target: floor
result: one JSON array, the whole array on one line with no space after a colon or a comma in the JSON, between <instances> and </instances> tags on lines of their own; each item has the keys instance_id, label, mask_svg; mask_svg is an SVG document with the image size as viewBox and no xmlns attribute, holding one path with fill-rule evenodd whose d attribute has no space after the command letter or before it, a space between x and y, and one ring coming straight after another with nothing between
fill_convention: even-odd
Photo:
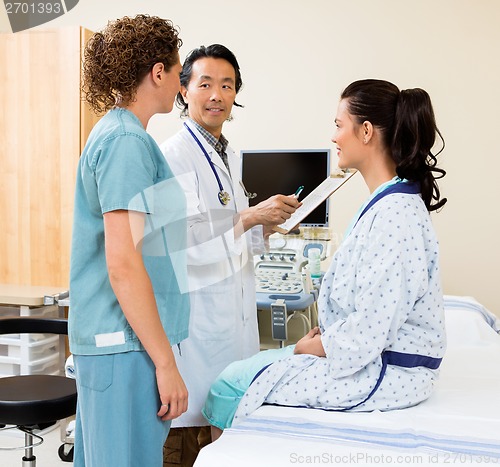
<instances>
[{"instance_id":1,"label":"floor","mask_svg":"<svg viewBox=\"0 0 500 467\"><path fill-rule=\"evenodd\" d=\"M61 428L59 424L41 433L45 441L39 446L33 448L33 452L36 457L36 467L69 467L73 466L73 462L65 462L60 459L58 452L59 447L63 444L61 438ZM19 433L15 434L12 430L0 432L0 467L21 467L24 450L1 450L3 448L24 444L24 434Z\"/></svg>"}]
</instances>

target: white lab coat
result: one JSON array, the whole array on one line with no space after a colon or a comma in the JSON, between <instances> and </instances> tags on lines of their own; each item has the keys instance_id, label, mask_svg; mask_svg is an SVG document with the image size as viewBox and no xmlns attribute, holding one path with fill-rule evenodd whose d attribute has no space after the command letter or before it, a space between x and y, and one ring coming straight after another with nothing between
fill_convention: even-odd
<instances>
[{"instance_id":1,"label":"white lab coat","mask_svg":"<svg viewBox=\"0 0 500 467\"><path fill-rule=\"evenodd\" d=\"M191 306L189 337L173 349L178 367L189 392L188 411L173 422L172 427L203 426L208 424L200 413L211 384L219 373L231 362L245 358L258 352L259 348L253 256L264 249L262 226L253 227L238 239L234 239L233 219L236 213L248 207L248 201L240 184L240 159L230 147L226 149L231 175L217 153L190 122L186 121L211 158L225 191L229 193L231 201L224 207L218 199L219 186L210 165L198 144L184 126L178 133L161 145L162 152L186 194L188 218L188 276Z\"/></svg>"}]
</instances>

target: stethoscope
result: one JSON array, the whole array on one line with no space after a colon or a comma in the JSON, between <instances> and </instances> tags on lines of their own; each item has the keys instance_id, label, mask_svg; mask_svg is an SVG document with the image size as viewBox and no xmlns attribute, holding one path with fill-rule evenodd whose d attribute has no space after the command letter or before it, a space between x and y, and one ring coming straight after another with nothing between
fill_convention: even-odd
<instances>
[{"instance_id":1,"label":"stethoscope","mask_svg":"<svg viewBox=\"0 0 500 467\"><path fill-rule=\"evenodd\" d=\"M209 155L202 144L198 138L188 125L184 121L184 125L201 149L209 164L213 172L218 184L219 189L218 196L219 201L222 205L226 206L231 199L229 194L224 190L223 186L214 164L211 159Z\"/></svg>"}]
</instances>

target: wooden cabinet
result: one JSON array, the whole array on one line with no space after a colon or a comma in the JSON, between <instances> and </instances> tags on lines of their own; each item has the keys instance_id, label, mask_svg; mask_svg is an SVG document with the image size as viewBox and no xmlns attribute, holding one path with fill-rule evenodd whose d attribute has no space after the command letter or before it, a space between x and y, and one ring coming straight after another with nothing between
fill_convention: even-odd
<instances>
[{"instance_id":1,"label":"wooden cabinet","mask_svg":"<svg viewBox=\"0 0 500 467\"><path fill-rule=\"evenodd\" d=\"M0 34L0 270L0 283L11 284L68 286L69 280L69 264L74 190L76 170L81 150L92 127L97 119L83 103L80 96L81 55L82 47L91 33L80 27Z\"/></svg>"}]
</instances>

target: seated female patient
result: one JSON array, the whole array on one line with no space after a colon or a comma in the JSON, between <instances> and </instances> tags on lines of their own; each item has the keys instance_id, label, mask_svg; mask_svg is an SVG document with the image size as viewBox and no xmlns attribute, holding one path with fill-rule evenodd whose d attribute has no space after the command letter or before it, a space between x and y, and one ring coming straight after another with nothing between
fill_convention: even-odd
<instances>
[{"instance_id":1,"label":"seated female patient","mask_svg":"<svg viewBox=\"0 0 500 467\"><path fill-rule=\"evenodd\" d=\"M436 166L436 156L431 152L437 135L443 140L437 128L429 95L422 89L399 90L394 84L380 80L362 80L351 83L342 93L335 121L337 128L332 142L336 143L339 168L354 168L360 172L371 194L355 216L323 279L318 300L319 327L312 330L294 346L261 352L253 357L229 365L212 385L203 412L212 426L222 430L240 421L264 403L345 411L393 410L412 406L428 398L431 393L446 346L443 301L440 279L438 242L428 213L444 206L436 180L445 176L445 171ZM221 432L217 429L213 431L214 439Z\"/></svg>"}]
</instances>

